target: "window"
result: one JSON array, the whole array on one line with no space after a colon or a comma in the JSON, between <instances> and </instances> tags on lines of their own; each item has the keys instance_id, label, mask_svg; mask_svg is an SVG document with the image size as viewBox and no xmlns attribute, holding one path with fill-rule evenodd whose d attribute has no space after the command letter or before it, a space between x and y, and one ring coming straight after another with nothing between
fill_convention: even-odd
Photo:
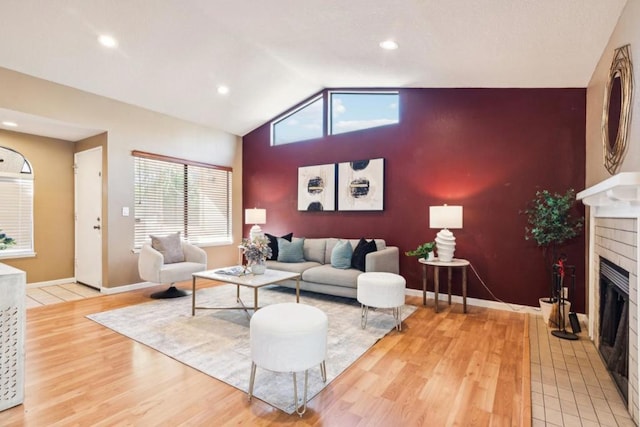
<instances>
[{"instance_id":1,"label":"window","mask_svg":"<svg viewBox=\"0 0 640 427\"><path fill-rule=\"evenodd\" d=\"M135 248L140 248L150 235L165 235L172 232L181 231L184 238L194 244L202 246L232 242L231 206L232 182L232 172L231 168L184 160L138 151L134 151L135 179Z\"/></svg>"},{"instance_id":2,"label":"window","mask_svg":"<svg viewBox=\"0 0 640 427\"><path fill-rule=\"evenodd\" d=\"M307 102L271 122L271 146L279 145L365 129L400 123L399 106L399 92L390 90L339 90L334 91L328 90L317 96ZM325 115L324 107L325 92L328 97L328 111ZM325 130L325 116L329 122Z\"/></svg>"},{"instance_id":3,"label":"window","mask_svg":"<svg viewBox=\"0 0 640 427\"><path fill-rule=\"evenodd\" d=\"M271 127L271 135L272 145L279 145L316 138L320 138L324 136L323 130L324 126L323 114L324 102L322 94L289 113L273 121Z\"/></svg>"},{"instance_id":4,"label":"window","mask_svg":"<svg viewBox=\"0 0 640 427\"><path fill-rule=\"evenodd\" d=\"M33 240L33 210L34 180L31 165L20 153L5 147L0 147L0 200L2 200L2 209L0 209L0 258L16 258L34 255Z\"/></svg>"},{"instance_id":5,"label":"window","mask_svg":"<svg viewBox=\"0 0 640 427\"><path fill-rule=\"evenodd\" d=\"M364 129L399 123L399 96L398 92L384 92L380 91L374 92L344 92L332 91L330 94L330 129L329 134L339 134Z\"/></svg>"}]
</instances>

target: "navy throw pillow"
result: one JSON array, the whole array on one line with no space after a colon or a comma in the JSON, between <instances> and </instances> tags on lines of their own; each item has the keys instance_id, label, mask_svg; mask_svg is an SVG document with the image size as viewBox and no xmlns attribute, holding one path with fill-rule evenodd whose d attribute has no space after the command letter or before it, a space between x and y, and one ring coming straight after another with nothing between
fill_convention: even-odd
<instances>
[{"instance_id":1,"label":"navy throw pillow","mask_svg":"<svg viewBox=\"0 0 640 427\"><path fill-rule=\"evenodd\" d=\"M366 269L366 254L377 251L377 247L373 239L368 242L362 237L353 252L352 261L352 267L364 272Z\"/></svg>"}]
</instances>

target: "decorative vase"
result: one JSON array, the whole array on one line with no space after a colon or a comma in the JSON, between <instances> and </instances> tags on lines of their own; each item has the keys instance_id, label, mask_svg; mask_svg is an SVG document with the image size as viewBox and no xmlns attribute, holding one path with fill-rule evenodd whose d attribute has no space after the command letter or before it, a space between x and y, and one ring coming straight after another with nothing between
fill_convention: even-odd
<instances>
[{"instance_id":1,"label":"decorative vase","mask_svg":"<svg viewBox=\"0 0 640 427\"><path fill-rule=\"evenodd\" d=\"M251 265L251 272L256 275L260 275L265 273L266 269L266 267L265 260L260 260L255 262L255 263Z\"/></svg>"}]
</instances>

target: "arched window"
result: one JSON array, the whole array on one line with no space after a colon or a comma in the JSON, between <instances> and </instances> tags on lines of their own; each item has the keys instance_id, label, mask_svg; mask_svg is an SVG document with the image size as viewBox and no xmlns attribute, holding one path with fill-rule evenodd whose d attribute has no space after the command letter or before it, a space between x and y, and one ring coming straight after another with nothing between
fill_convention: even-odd
<instances>
[{"instance_id":1,"label":"arched window","mask_svg":"<svg viewBox=\"0 0 640 427\"><path fill-rule=\"evenodd\" d=\"M33 205L34 183L32 167L26 158L16 151L6 147L0 147L0 203L1 207L0 212L0 258L16 258L34 255L33 242Z\"/></svg>"}]
</instances>

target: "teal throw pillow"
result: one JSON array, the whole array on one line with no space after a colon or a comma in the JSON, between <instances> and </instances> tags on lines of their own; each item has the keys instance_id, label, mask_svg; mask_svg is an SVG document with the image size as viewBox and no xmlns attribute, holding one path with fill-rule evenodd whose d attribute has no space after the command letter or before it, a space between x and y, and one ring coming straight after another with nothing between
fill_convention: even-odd
<instances>
[{"instance_id":1,"label":"teal throw pillow","mask_svg":"<svg viewBox=\"0 0 640 427\"><path fill-rule=\"evenodd\" d=\"M305 261L303 251L304 238L295 238L291 241L289 241L284 238L277 238L278 244L278 256L277 260L281 262L290 263L303 262Z\"/></svg>"},{"instance_id":2,"label":"teal throw pillow","mask_svg":"<svg viewBox=\"0 0 640 427\"><path fill-rule=\"evenodd\" d=\"M331 263L332 267L340 269L347 269L351 267L352 258L353 250L352 246L350 242L346 240L339 240L334 247L331 254Z\"/></svg>"}]
</instances>

